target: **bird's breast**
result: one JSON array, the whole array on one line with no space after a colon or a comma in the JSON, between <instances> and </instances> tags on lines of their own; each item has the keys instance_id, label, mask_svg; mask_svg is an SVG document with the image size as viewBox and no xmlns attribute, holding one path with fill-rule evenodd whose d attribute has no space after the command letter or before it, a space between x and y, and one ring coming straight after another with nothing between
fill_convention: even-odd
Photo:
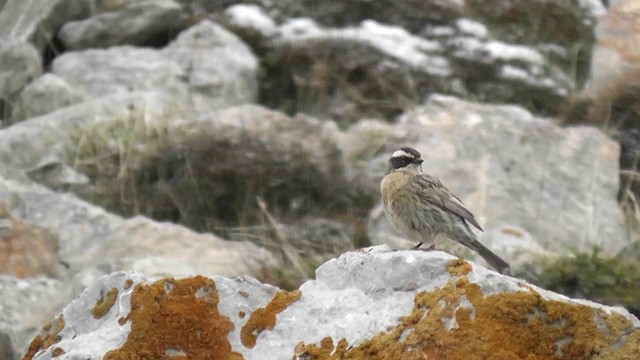
<instances>
[{"instance_id":1,"label":"bird's breast","mask_svg":"<svg viewBox=\"0 0 640 360\"><path fill-rule=\"evenodd\" d=\"M412 175L401 172L394 172L386 175L383 179L381 183L381 194L383 202L386 206L399 197L400 194L406 190L408 183L411 181Z\"/></svg>"}]
</instances>

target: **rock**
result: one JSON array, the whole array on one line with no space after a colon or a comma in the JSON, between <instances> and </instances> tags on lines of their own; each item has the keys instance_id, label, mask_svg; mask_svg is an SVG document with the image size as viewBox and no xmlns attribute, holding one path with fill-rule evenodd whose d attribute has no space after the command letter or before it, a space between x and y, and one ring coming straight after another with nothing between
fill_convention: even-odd
<instances>
[{"instance_id":1,"label":"rock","mask_svg":"<svg viewBox=\"0 0 640 360\"><path fill-rule=\"evenodd\" d=\"M290 20L281 25L262 51L264 41L256 38L253 27L237 22L229 26L267 55L267 77L264 84L264 104L294 112L303 112L321 118L331 118L346 126L363 117L391 118L421 102L423 97L436 92L468 96L477 95L490 102L522 104L536 113L548 114L557 112L574 85L571 71L553 59L549 46L525 45L509 43L496 39L484 25L467 18L460 18L450 26L431 26L419 37L401 28L366 20L359 25L343 28L322 28L309 19ZM566 55L563 48L553 47L553 51Z\"/></svg>"},{"instance_id":2,"label":"rock","mask_svg":"<svg viewBox=\"0 0 640 360\"><path fill-rule=\"evenodd\" d=\"M198 234L179 225L157 223L141 217L130 219L124 219L78 199L73 195L54 192L44 187L24 180L18 182L0 178L0 200L11 205L11 215L31 224L36 228L55 229L59 237L59 250L56 254L56 266L58 257L61 265L57 274L60 280L28 279L22 281L9 277L5 277L6 282L0 281L0 308L6 309L9 319L0 319L0 329L12 329L12 340L17 350L23 348L27 337L33 336L34 327L59 310L59 306L69 301L82 286L86 286L102 274L124 269L140 269L151 275L180 276L199 274L225 274L229 276L258 273L263 266L273 266L274 259L268 252L246 241L228 242L210 234ZM20 299L27 299L20 307ZM37 290L40 285L44 286L41 291Z\"/></svg>"},{"instance_id":3,"label":"rock","mask_svg":"<svg viewBox=\"0 0 640 360\"><path fill-rule=\"evenodd\" d=\"M233 276L244 274L258 273L263 266L274 266L273 258L269 252L246 241L226 241L211 234L199 234L179 225L168 223L159 223L139 216L127 220L98 247L91 251L89 257L93 257L93 264L107 264L110 269L134 269L150 275L173 276L186 276L196 274L208 276L218 275Z\"/></svg>"},{"instance_id":4,"label":"rock","mask_svg":"<svg viewBox=\"0 0 640 360\"><path fill-rule=\"evenodd\" d=\"M123 46L106 49L78 51L66 53L56 58L52 64L52 73L67 82L74 90L86 97L95 98L109 95L152 90L163 90L182 97L186 97L186 89L181 79L187 75L179 65L156 50L149 48L140 48L129 46Z\"/></svg>"},{"instance_id":5,"label":"rock","mask_svg":"<svg viewBox=\"0 0 640 360\"><path fill-rule=\"evenodd\" d=\"M571 91L582 86L588 76L596 19L605 10L597 1L560 6L553 1L527 2L509 2L494 0L491 6L479 6L471 1L437 1L426 5L415 2L400 3L357 1L318 1L299 3L277 1L264 4L267 10L241 5L229 7L225 12L223 23L253 46L265 60L266 79L263 83L263 103L291 113L302 112L321 118L332 118L344 126L364 117L390 118L422 102L424 97L435 92L482 99L489 102L520 104L536 114L547 115L557 114ZM544 29L532 34L530 29L539 27L539 23L531 24L530 13L543 23ZM274 33L271 27L271 18L282 23ZM520 19L514 23L509 16ZM394 12L397 7L404 10Z\"/></svg>"},{"instance_id":6,"label":"rock","mask_svg":"<svg viewBox=\"0 0 640 360\"><path fill-rule=\"evenodd\" d=\"M239 38L219 25L209 21L203 21L180 34L177 38L163 50L165 55L180 66L184 72L182 80L186 83L190 94L190 98L196 109L201 111L222 109L238 105L257 102L258 96L258 84L257 80L258 66L258 61L251 51Z\"/></svg>"},{"instance_id":7,"label":"rock","mask_svg":"<svg viewBox=\"0 0 640 360\"><path fill-rule=\"evenodd\" d=\"M112 11L99 13L87 19L69 22L64 25L58 34L59 39L66 48L74 50L92 48L105 48L117 45L159 46L163 45L170 41L173 35L181 31L187 26L186 19L181 13L181 6L173 0L155 0L153 1L134 1Z\"/></svg>"},{"instance_id":8,"label":"rock","mask_svg":"<svg viewBox=\"0 0 640 360\"><path fill-rule=\"evenodd\" d=\"M414 105L414 95L428 93L436 89L448 87L452 69L444 54L444 49L440 43L415 36L400 28L381 24L370 20L364 21L360 26L342 29L323 29L309 19L294 19L280 26L269 54L268 72L274 76L266 78L264 100L267 105L304 113L320 118L332 118L344 126L362 117L391 117Z\"/></svg>"},{"instance_id":9,"label":"rock","mask_svg":"<svg viewBox=\"0 0 640 360\"><path fill-rule=\"evenodd\" d=\"M52 231L11 216L8 212L7 204L0 204L1 209L0 218L0 273L14 276L18 278L24 278L39 275L47 275L53 277L58 274L58 235Z\"/></svg>"},{"instance_id":10,"label":"rock","mask_svg":"<svg viewBox=\"0 0 640 360\"><path fill-rule=\"evenodd\" d=\"M534 255L529 249L544 249L556 253L564 253L571 249L589 251L594 244L603 248L605 253L613 255L629 242L621 225L621 212L616 199L618 188L618 162L619 147L598 130L586 127L562 128L547 120L533 117L530 113L519 107L475 104L444 96L432 96L425 105L403 115L396 125L376 128L385 132L377 137L385 144L377 147L379 155L360 174L362 184L368 182L365 192L378 192L385 165L391 153L400 146L412 146L419 150L424 158L423 171L437 177L469 207L486 231L478 234L484 243L507 259L513 256L524 260ZM391 229L380 207L371 212L371 223L369 233L374 243L387 243L401 249L412 246ZM500 233L513 234L515 240L497 247L492 237ZM356 128L355 136L371 137L361 128ZM536 241L525 246L520 242L527 239ZM445 247L453 242L439 242ZM365 140L350 140L355 144ZM370 125L371 132L377 129Z\"/></svg>"},{"instance_id":11,"label":"rock","mask_svg":"<svg viewBox=\"0 0 640 360\"><path fill-rule=\"evenodd\" d=\"M623 308L605 306L585 300L575 300L541 289L517 279L504 276L440 252L392 251L383 246L345 254L324 264L317 270L316 279L309 281L293 292L284 292L246 277L236 279L195 277L180 279L154 279L136 272L118 272L101 278L82 293L51 322L46 324L27 349L25 359L134 358L142 355L160 359L168 353L188 356L257 359L285 359L327 358L331 355L341 358L412 358L424 355L440 358L465 358L518 357L523 353L541 358L583 358L588 359L633 358L640 343L640 321Z\"/></svg>"},{"instance_id":12,"label":"rock","mask_svg":"<svg viewBox=\"0 0 640 360\"><path fill-rule=\"evenodd\" d=\"M268 48L270 40L277 32L277 26L274 20L266 13L265 9L257 5L245 4L237 4L228 7L219 18L220 23L228 29L235 33L251 46L252 49L259 54L264 54Z\"/></svg>"},{"instance_id":13,"label":"rock","mask_svg":"<svg viewBox=\"0 0 640 360\"><path fill-rule=\"evenodd\" d=\"M149 92L135 92L108 96L60 109L51 113L20 122L8 128L0 130L0 157L1 161L0 174L13 179L23 178L18 170L36 171L44 166L50 168L57 162L66 165L69 150L77 148L78 143L70 143L68 135L73 131L81 131L89 127L93 123L109 120L114 118L131 116L143 112L156 121L160 122L166 119L168 110L179 111L181 105L165 94Z\"/></svg>"},{"instance_id":14,"label":"rock","mask_svg":"<svg viewBox=\"0 0 640 360\"><path fill-rule=\"evenodd\" d=\"M13 39L24 42L31 42L42 56L48 47L54 47L53 51L59 51L53 44L53 38L63 24L69 21L87 17L91 12L91 0L53 0L49 1L33 0L8 0L0 12L0 37Z\"/></svg>"},{"instance_id":15,"label":"rock","mask_svg":"<svg viewBox=\"0 0 640 360\"><path fill-rule=\"evenodd\" d=\"M3 349L14 352L14 356L5 359L11 360L20 359L30 341L37 333L43 324L60 311L82 288L78 289L77 292L70 292L62 281L42 276L20 279L10 276L2 275L0 279L0 307L3 315L0 319L0 334L5 334L8 347L0 346L0 359ZM4 345L1 339L0 345Z\"/></svg>"},{"instance_id":16,"label":"rock","mask_svg":"<svg viewBox=\"0 0 640 360\"><path fill-rule=\"evenodd\" d=\"M46 73L27 85L19 95L14 106L11 118L13 122L46 114L82 101L82 97L63 79L51 73Z\"/></svg>"},{"instance_id":17,"label":"rock","mask_svg":"<svg viewBox=\"0 0 640 360\"><path fill-rule=\"evenodd\" d=\"M93 98L115 94L142 91L152 91L165 92L171 97L198 112L215 110L240 104L256 102L257 96L257 61L248 48L236 37L218 25L208 21L204 21L180 34L176 40L162 50L124 46L100 50L90 50L67 53L55 59L52 65L52 72L65 80L76 91L85 96Z\"/></svg>"},{"instance_id":18,"label":"rock","mask_svg":"<svg viewBox=\"0 0 640 360\"><path fill-rule=\"evenodd\" d=\"M10 114L14 102L17 95L30 81L39 76L42 71L42 66L40 58L34 47L30 44L19 41L3 39L0 43L0 82L0 120L5 120L6 114Z\"/></svg>"}]
</instances>

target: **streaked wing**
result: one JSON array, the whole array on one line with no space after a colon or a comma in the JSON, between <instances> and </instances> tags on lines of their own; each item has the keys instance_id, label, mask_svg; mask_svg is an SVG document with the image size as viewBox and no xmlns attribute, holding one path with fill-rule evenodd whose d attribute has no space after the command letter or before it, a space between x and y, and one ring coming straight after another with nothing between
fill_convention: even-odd
<instances>
[{"instance_id":1,"label":"streaked wing","mask_svg":"<svg viewBox=\"0 0 640 360\"><path fill-rule=\"evenodd\" d=\"M424 173L420 178L420 183L423 190L421 191L420 196L423 200L431 203L441 208L441 209L449 211L461 217L480 230L484 230L482 228L475 219L474 215L469 211L459 198L449 192L447 188L437 179Z\"/></svg>"}]
</instances>

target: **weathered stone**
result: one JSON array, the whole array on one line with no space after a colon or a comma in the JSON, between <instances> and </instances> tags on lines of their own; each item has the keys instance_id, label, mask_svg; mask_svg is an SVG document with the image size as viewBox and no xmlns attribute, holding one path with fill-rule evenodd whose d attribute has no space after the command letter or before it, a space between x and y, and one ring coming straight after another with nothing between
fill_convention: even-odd
<instances>
[{"instance_id":1,"label":"weathered stone","mask_svg":"<svg viewBox=\"0 0 640 360\"><path fill-rule=\"evenodd\" d=\"M54 51L58 51L53 44L53 39L61 26L68 21L85 18L91 13L91 0L86 0L8 0L0 12L0 38L9 38L24 42L31 42L36 48L40 54L44 54L47 47L53 47Z\"/></svg>"},{"instance_id":2,"label":"weathered stone","mask_svg":"<svg viewBox=\"0 0 640 360\"><path fill-rule=\"evenodd\" d=\"M202 21L179 35L176 40L162 50L125 46L99 50L90 50L68 53L56 58L52 65L52 71L70 84L75 91L92 98L121 93L140 91L150 91L165 92L174 99L188 105L195 111L204 112L257 101L257 61L249 49L234 35L210 21Z\"/></svg>"},{"instance_id":3,"label":"weathered stone","mask_svg":"<svg viewBox=\"0 0 640 360\"><path fill-rule=\"evenodd\" d=\"M11 114L11 110L18 94L30 81L39 76L42 71L42 64L39 55L33 46L27 43L15 40L1 39L0 42L0 120L6 120L7 114Z\"/></svg>"},{"instance_id":4,"label":"weathered stone","mask_svg":"<svg viewBox=\"0 0 640 360\"><path fill-rule=\"evenodd\" d=\"M108 96L60 109L48 114L17 123L10 127L0 131L0 158L4 166L0 166L0 172L4 176L17 179L21 175L15 170L33 170L39 168L44 158L48 157L46 164L50 164L54 161L53 157L58 156L59 163L65 163L68 147L75 148L79 144L69 144L68 134L73 130L80 130L94 123L112 119L116 117L126 117L143 111L153 119L159 122L166 120L168 111L178 111L181 105L165 94L149 92L142 93L136 92Z\"/></svg>"},{"instance_id":5,"label":"weathered stone","mask_svg":"<svg viewBox=\"0 0 640 360\"><path fill-rule=\"evenodd\" d=\"M59 246L57 234L49 230L14 217L9 214L7 204L0 202L0 274L12 275L18 278L25 278L40 275L47 275L52 277L57 275L59 262L58 251Z\"/></svg>"},{"instance_id":6,"label":"weathered stone","mask_svg":"<svg viewBox=\"0 0 640 360\"><path fill-rule=\"evenodd\" d=\"M167 352L189 357L194 356L254 359L317 358L418 358L428 353L430 357L464 359L473 355L479 358L533 356L541 358L584 358L593 359L632 358L640 345L640 321L622 308L605 306L583 300L574 300L530 285L520 280L500 275L441 252L394 251L382 246L345 254L322 265L317 271L315 280L309 281L293 292L283 292L247 277L235 279L197 277L181 279L153 279L136 272L119 272L100 278L64 309L60 315L33 340L26 359L131 358L142 355L161 358Z\"/></svg>"},{"instance_id":7,"label":"weathered stone","mask_svg":"<svg viewBox=\"0 0 640 360\"><path fill-rule=\"evenodd\" d=\"M183 70L182 80L187 86L194 109L201 111L222 109L248 103L255 103L258 98L258 85L257 81L258 65L257 59L248 47L236 36L219 25L209 21L203 21L198 24L179 34L177 38L162 51L165 56L178 64Z\"/></svg>"},{"instance_id":8,"label":"weathered stone","mask_svg":"<svg viewBox=\"0 0 640 360\"><path fill-rule=\"evenodd\" d=\"M103 12L84 20L68 22L61 29L58 36L65 47L73 50L91 48L104 48L117 45L159 46L163 45L170 41L173 35L181 31L187 26L186 19L182 14L180 5L172 0L154 0L152 1L134 1L108 12Z\"/></svg>"},{"instance_id":9,"label":"weathered stone","mask_svg":"<svg viewBox=\"0 0 640 360\"><path fill-rule=\"evenodd\" d=\"M33 81L24 88L17 98L11 118L12 123L18 121L37 116L46 114L65 107L83 101L82 97L67 84L65 80L51 73L47 73Z\"/></svg>"}]
</instances>

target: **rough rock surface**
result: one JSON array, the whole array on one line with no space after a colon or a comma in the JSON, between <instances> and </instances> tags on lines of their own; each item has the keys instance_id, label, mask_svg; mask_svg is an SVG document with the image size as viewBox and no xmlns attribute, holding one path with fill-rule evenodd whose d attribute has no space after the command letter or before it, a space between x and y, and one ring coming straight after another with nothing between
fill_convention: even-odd
<instances>
[{"instance_id":1,"label":"rough rock surface","mask_svg":"<svg viewBox=\"0 0 640 360\"><path fill-rule=\"evenodd\" d=\"M87 289L41 330L26 351L25 359L107 359L134 358L142 355L155 358L174 355L236 359L321 359L354 357L379 358L469 358L472 354L479 358L520 358L524 354L533 359L591 359L632 358L640 348L640 321L622 308L608 307L587 301L570 299L538 288L516 279L500 275L441 252L392 251L383 246L345 254L322 265L316 272L316 280L309 281L293 292L284 292L246 277L236 279L195 277L176 280L171 278L155 279L136 272L118 272L101 278Z\"/></svg>"},{"instance_id":2,"label":"rough rock surface","mask_svg":"<svg viewBox=\"0 0 640 360\"><path fill-rule=\"evenodd\" d=\"M114 11L100 13L84 20L67 22L61 29L58 35L63 45L68 49L78 50L79 49L108 47L118 45L158 46L166 44L172 37L172 35L178 33L187 26L186 19L183 15L181 6L173 0L155 0L153 1L138 1L132 2Z\"/></svg>"},{"instance_id":3,"label":"rough rock surface","mask_svg":"<svg viewBox=\"0 0 640 360\"><path fill-rule=\"evenodd\" d=\"M51 0L47 1L35 0L8 0L0 10L0 38L4 41L9 38L25 42L30 42L35 46L39 53L44 55L45 51L48 47L54 47L53 39L58 30L64 23L89 16L91 9L90 1L84 0Z\"/></svg>"},{"instance_id":4,"label":"rough rock surface","mask_svg":"<svg viewBox=\"0 0 640 360\"><path fill-rule=\"evenodd\" d=\"M199 111L213 110L240 104L254 102L257 98L257 60L246 45L235 36L220 26L209 21L203 21L182 33L170 44L161 50L128 46L112 47L108 49L90 50L67 53L55 59L52 65L52 72L65 80L76 91L89 98L95 98L109 95L140 91L151 91L164 92Z\"/></svg>"},{"instance_id":5,"label":"rough rock surface","mask_svg":"<svg viewBox=\"0 0 640 360\"><path fill-rule=\"evenodd\" d=\"M227 8L220 21L239 35L267 60L264 64L267 76L263 84L263 102L287 111L307 113L322 118L332 118L342 123L350 123L359 118L368 116L391 117L421 102L424 96L436 92L477 97L489 102L519 104L538 114L555 114L573 89L581 87L588 75L596 18L605 11L600 4L593 1L559 5L551 1L530 2L497 0L486 6L464 1L436 1L426 5L411 0L398 3L353 1L316 1L297 3L278 1L263 5L267 8L262 12L258 6L237 5Z\"/></svg>"},{"instance_id":6,"label":"rough rock surface","mask_svg":"<svg viewBox=\"0 0 640 360\"><path fill-rule=\"evenodd\" d=\"M42 71L42 65L41 60L36 50L31 44L19 41L3 39L0 38L0 69L0 120L5 120L7 114L10 114L13 104L17 95L30 81L39 76Z\"/></svg>"},{"instance_id":7,"label":"rough rock surface","mask_svg":"<svg viewBox=\"0 0 640 360\"><path fill-rule=\"evenodd\" d=\"M0 178L0 201L10 206L12 216L33 224L36 229L45 228L59 238L59 250L55 252L55 263L48 262L48 269L57 275L57 279L33 278L19 280L11 276L4 276L0 284L0 309L7 314L7 318L0 318L0 330L11 330L12 340L16 349L23 347L38 325L57 311L83 286L87 286L103 274L126 269L137 269L151 275L168 276L183 276L195 274L237 276L256 272L260 267L274 264L273 255L249 242L240 241L228 242L210 234L198 234L179 225L157 223L144 218L123 219L96 206L84 202L72 195L54 192L40 185L32 184L26 180L16 181ZM41 257L46 255L40 251L34 254Z\"/></svg>"},{"instance_id":8,"label":"rough rock surface","mask_svg":"<svg viewBox=\"0 0 640 360\"><path fill-rule=\"evenodd\" d=\"M593 245L598 245L610 254L615 254L628 243L621 223L621 213L616 200L618 188L618 145L596 129L586 127L562 128L545 119L537 118L520 107L476 104L445 96L433 96L426 104L404 114L395 125L370 125L367 132L362 126L354 128L353 136L362 140L346 137L347 152L358 153L358 144L368 141L381 143L375 160L365 165L356 177L371 192L379 192L379 182L390 154L398 147L406 145L418 148L425 160L422 166L424 171L437 177L470 208L486 231L482 236L483 242L493 246L493 234L500 233L511 236L492 247L500 253L509 253L512 259L530 260L532 250L544 250L543 254L562 252L572 249L590 250ZM411 247L392 230L379 207L372 211L372 227L370 231L374 243L388 243L401 249ZM526 239L536 240L533 244Z\"/></svg>"},{"instance_id":9,"label":"rough rock surface","mask_svg":"<svg viewBox=\"0 0 640 360\"><path fill-rule=\"evenodd\" d=\"M73 89L70 86L65 80L51 73L46 73L33 81L26 86L18 96L12 111L11 121L14 122L46 114L82 101L82 96Z\"/></svg>"}]
</instances>

